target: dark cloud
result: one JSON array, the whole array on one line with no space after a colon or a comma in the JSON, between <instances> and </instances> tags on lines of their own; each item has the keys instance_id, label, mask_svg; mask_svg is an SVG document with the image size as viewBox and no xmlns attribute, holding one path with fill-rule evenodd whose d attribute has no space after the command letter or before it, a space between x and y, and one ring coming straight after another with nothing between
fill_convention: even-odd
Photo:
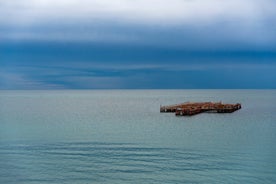
<instances>
[{"instance_id":1,"label":"dark cloud","mask_svg":"<svg viewBox=\"0 0 276 184\"><path fill-rule=\"evenodd\" d=\"M233 88L275 88L276 52L268 51L190 51L149 47L142 47L123 45L82 44L48 43L17 43L0 45L0 48L6 52L0 53L1 61L1 89L58 89L62 88L71 89L88 89L102 88L106 89L123 88Z\"/></svg>"}]
</instances>

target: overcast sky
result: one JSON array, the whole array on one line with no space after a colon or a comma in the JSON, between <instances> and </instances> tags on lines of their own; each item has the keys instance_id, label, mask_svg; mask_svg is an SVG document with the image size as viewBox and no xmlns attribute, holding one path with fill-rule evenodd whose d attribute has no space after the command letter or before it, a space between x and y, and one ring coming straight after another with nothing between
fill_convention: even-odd
<instances>
[{"instance_id":1,"label":"overcast sky","mask_svg":"<svg viewBox=\"0 0 276 184\"><path fill-rule=\"evenodd\" d=\"M0 0L0 89L123 89L157 88L162 89L175 88L276 88L276 1L271 0L139 0L14 0Z\"/></svg>"}]
</instances>

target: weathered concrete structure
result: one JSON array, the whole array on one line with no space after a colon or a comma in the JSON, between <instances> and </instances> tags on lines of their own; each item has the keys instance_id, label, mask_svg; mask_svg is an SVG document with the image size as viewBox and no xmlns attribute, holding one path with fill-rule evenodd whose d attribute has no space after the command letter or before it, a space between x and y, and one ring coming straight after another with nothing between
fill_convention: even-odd
<instances>
[{"instance_id":1,"label":"weathered concrete structure","mask_svg":"<svg viewBox=\"0 0 276 184\"><path fill-rule=\"evenodd\" d=\"M160 106L160 112L172 112L176 114L174 115L180 116L184 116L188 115L189 116L197 114L204 112L208 112L227 113L231 113L242 108L240 103L234 104L224 104L220 102L187 102L185 103L180 104L165 106Z\"/></svg>"}]
</instances>

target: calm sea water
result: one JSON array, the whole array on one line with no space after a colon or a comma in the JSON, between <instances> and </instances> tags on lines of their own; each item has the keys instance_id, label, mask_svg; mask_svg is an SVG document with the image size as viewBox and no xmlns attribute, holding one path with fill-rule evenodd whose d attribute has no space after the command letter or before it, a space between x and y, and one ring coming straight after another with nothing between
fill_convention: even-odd
<instances>
[{"instance_id":1,"label":"calm sea water","mask_svg":"<svg viewBox=\"0 0 276 184\"><path fill-rule=\"evenodd\" d=\"M93 90L84 90L82 91L0 91L0 183L7 184L13 183L32 184L56 184L121 183L220 183L276 183L276 90L111 90L107 91ZM172 114L159 114L160 105L167 105L186 101L220 101L230 103L242 102L242 109L231 114L223 114L207 113L189 117L176 117Z\"/></svg>"}]
</instances>

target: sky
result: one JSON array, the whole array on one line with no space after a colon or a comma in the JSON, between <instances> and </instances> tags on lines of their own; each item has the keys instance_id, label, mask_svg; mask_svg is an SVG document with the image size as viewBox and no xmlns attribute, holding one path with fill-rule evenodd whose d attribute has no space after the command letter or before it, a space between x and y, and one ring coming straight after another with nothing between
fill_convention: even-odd
<instances>
[{"instance_id":1,"label":"sky","mask_svg":"<svg viewBox=\"0 0 276 184\"><path fill-rule=\"evenodd\" d=\"M0 89L276 89L276 0L146 0L21 0L0 0Z\"/></svg>"}]
</instances>

